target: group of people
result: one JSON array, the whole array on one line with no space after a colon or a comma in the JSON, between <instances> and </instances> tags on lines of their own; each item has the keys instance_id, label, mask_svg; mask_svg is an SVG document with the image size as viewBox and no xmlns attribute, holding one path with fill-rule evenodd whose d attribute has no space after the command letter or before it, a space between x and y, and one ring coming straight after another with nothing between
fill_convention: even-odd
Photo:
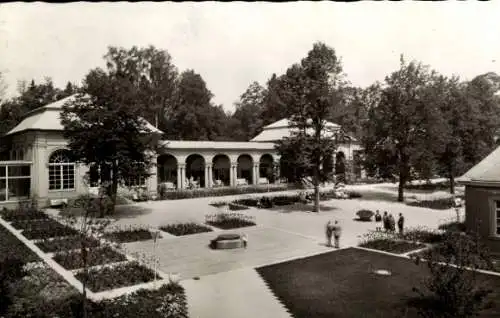
<instances>
[{"instance_id":1,"label":"group of people","mask_svg":"<svg viewBox=\"0 0 500 318\"><path fill-rule=\"evenodd\" d=\"M332 235L334 239L335 248L339 248L339 242L342 229L338 221L336 219L334 222L330 221L327 222L325 230L326 230L326 235L327 241L326 245L330 247L332 246Z\"/></svg>"},{"instance_id":2,"label":"group of people","mask_svg":"<svg viewBox=\"0 0 500 318\"><path fill-rule=\"evenodd\" d=\"M394 216L386 211L385 211L383 215L380 214L379 210L376 210L375 219L376 223L381 222L383 223L384 231L386 232L395 233L396 229L396 222ZM399 217L397 223L398 229L400 234L403 234L404 228L404 224L405 220L403 215L399 212ZM376 230L381 231L381 227L377 225Z\"/></svg>"}]
</instances>

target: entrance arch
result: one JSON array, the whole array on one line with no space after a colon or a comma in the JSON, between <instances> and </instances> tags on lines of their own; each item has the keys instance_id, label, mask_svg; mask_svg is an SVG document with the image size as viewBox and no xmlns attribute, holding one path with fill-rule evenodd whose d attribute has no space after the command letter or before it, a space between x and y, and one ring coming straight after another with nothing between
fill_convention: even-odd
<instances>
[{"instance_id":1,"label":"entrance arch","mask_svg":"<svg viewBox=\"0 0 500 318\"><path fill-rule=\"evenodd\" d=\"M237 178L240 179L246 179L246 183L248 184L252 184L253 172L253 160L251 156L246 154L243 154L238 157L237 164Z\"/></svg>"},{"instance_id":2,"label":"entrance arch","mask_svg":"<svg viewBox=\"0 0 500 318\"><path fill-rule=\"evenodd\" d=\"M158 183L171 182L175 185L177 185L177 159L172 155L168 154L164 154L159 156L157 160L157 166L158 172L157 170Z\"/></svg>"},{"instance_id":3,"label":"entrance arch","mask_svg":"<svg viewBox=\"0 0 500 318\"><path fill-rule=\"evenodd\" d=\"M269 183L274 183L275 179L274 172L274 161L273 157L269 154L265 154L261 156L259 164L259 174L260 178L265 178L267 179Z\"/></svg>"},{"instance_id":4,"label":"entrance arch","mask_svg":"<svg viewBox=\"0 0 500 318\"><path fill-rule=\"evenodd\" d=\"M205 160L202 155L196 154L192 154L186 158L186 178L188 187L205 187ZM192 185L190 181L194 181Z\"/></svg>"},{"instance_id":5,"label":"entrance arch","mask_svg":"<svg viewBox=\"0 0 500 318\"><path fill-rule=\"evenodd\" d=\"M216 185L220 182L220 185L229 186L230 184L230 166L231 168L230 160L228 156L223 154L218 154L213 158L212 163L212 170L213 180Z\"/></svg>"}]
</instances>

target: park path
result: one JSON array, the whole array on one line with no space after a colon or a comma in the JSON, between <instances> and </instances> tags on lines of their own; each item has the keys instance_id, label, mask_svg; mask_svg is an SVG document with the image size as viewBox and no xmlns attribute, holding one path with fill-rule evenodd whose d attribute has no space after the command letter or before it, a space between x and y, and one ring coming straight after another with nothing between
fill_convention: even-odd
<instances>
[{"instance_id":1,"label":"park path","mask_svg":"<svg viewBox=\"0 0 500 318\"><path fill-rule=\"evenodd\" d=\"M182 281L181 284L185 289L187 295L188 303L189 317L194 318L219 318L223 317L240 318L290 318L291 316L283 305L279 301L254 269L248 268L241 269L202 277L200 280L190 280Z\"/></svg>"}]
</instances>

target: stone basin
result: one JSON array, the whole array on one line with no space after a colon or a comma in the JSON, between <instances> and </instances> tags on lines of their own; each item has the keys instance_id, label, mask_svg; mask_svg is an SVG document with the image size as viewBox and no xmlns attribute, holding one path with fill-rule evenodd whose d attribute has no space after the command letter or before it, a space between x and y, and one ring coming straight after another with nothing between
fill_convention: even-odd
<instances>
[{"instance_id":1,"label":"stone basin","mask_svg":"<svg viewBox=\"0 0 500 318\"><path fill-rule=\"evenodd\" d=\"M241 248L244 246L243 241L240 234L228 233L226 234L222 234L218 236L214 239L210 241L210 247L213 249L230 249Z\"/></svg>"}]
</instances>

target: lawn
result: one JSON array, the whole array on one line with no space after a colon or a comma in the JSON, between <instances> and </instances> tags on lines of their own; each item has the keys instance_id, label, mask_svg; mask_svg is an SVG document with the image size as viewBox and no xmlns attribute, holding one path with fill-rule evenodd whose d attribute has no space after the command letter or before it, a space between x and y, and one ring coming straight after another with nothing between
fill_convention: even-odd
<instances>
[{"instance_id":1,"label":"lawn","mask_svg":"<svg viewBox=\"0 0 500 318\"><path fill-rule=\"evenodd\" d=\"M0 261L4 261L5 259L15 257L20 259L24 262L40 261L39 257L21 241L7 229L0 224Z\"/></svg>"},{"instance_id":2,"label":"lawn","mask_svg":"<svg viewBox=\"0 0 500 318\"><path fill-rule=\"evenodd\" d=\"M308 318L345 317L417 317L417 310L408 306L408 301L417 295L411 289L415 286L420 286L422 280L425 276L426 270L423 265L417 266L408 259L352 248L302 259L263 267L256 269L271 289L294 317ZM492 295L492 299L500 299L500 277L482 276L497 293ZM500 305L496 304L482 317L493 317L500 315ZM389 270L393 275L387 276L375 274L374 270Z\"/></svg>"}]
</instances>

